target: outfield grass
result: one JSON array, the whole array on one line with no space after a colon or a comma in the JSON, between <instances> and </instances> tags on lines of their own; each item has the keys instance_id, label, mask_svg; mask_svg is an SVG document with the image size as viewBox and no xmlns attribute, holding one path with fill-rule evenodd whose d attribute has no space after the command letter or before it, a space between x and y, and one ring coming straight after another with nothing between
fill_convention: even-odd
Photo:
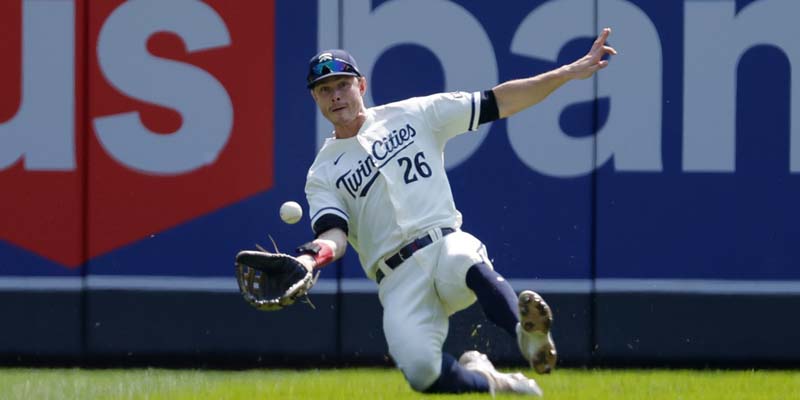
<instances>
[{"instance_id":1,"label":"outfield grass","mask_svg":"<svg viewBox=\"0 0 800 400\"><path fill-rule=\"evenodd\" d=\"M224 371L144 369L132 370L28 369L0 369L0 399L87 399L146 399L150 400L211 399L405 399L428 398L488 399L489 395L443 396L426 396L410 391L398 370L389 369L304 370L300 371L278 370ZM647 399L800 399L800 371L736 371L594 370L562 369L549 376L535 376L548 399ZM500 398L520 398L517 396L496 396Z\"/></svg>"}]
</instances>

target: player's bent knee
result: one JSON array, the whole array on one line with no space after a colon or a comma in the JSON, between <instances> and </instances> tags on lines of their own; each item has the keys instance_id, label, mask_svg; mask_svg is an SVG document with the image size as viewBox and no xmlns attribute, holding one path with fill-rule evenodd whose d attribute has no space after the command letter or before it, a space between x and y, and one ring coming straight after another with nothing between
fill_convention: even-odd
<instances>
[{"instance_id":1,"label":"player's bent knee","mask_svg":"<svg viewBox=\"0 0 800 400\"><path fill-rule=\"evenodd\" d=\"M417 357L412 357L398 365L412 389L416 391L421 392L429 388L438 378L441 372L441 357L421 356Z\"/></svg>"}]
</instances>

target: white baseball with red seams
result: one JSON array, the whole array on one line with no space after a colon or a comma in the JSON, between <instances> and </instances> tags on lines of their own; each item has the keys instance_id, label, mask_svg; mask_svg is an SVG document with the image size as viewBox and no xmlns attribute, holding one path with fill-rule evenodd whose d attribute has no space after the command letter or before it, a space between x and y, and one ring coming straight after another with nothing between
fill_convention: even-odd
<instances>
[{"instance_id":1,"label":"white baseball with red seams","mask_svg":"<svg viewBox=\"0 0 800 400\"><path fill-rule=\"evenodd\" d=\"M285 223L290 224L294 224L298 222L302 217L303 213L301 206L297 202L291 201L287 201L281 205L279 212L281 218Z\"/></svg>"}]
</instances>

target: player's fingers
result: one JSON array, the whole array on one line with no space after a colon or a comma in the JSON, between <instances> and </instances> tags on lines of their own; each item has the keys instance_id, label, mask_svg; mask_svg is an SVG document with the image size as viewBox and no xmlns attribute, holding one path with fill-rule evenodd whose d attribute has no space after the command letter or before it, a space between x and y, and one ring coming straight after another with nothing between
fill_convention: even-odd
<instances>
[{"instance_id":1,"label":"player's fingers","mask_svg":"<svg viewBox=\"0 0 800 400\"><path fill-rule=\"evenodd\" d=\"M608 61L604 60L598 62L587 67L586 66L586 71L590 74L587 76L590 76L599 70L604 68L608 65Z\"/></svg>"},{"instance_id":2,"label":"player's fingers","mask_svg":"<svg viewBox=\"0 0 800 400\"><path fill-rule=\"evenodd\" d=\"M610 28L604 28L603 30L597 38L594 43L592 47L592 50L596 50L602 47L610 34L611 31Z\"/></svg>"},{"instance_id":3,"label":"player's fingers","mask_svg":"<svg viewBox=\"0 0 800 400\"><path fill-rule=\"evenodd\" d=\"M617 55L618 54L616 50L612 47L608 46L603 46L604 53L615 55Z\"/></svg>"}]
</instances>

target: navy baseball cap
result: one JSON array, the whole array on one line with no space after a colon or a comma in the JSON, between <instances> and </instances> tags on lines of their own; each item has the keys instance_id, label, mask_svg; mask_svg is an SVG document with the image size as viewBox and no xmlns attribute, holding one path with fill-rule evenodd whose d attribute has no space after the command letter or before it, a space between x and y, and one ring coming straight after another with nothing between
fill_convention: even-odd
<instances>
[{"instance_id":1,"label":"navy baseball cap","mask_svg":"<svg viewBox=\"0 0 800 400\"><path fill-rule=\"evenodd\" d=\"M346 75L358 77L362 76L358 69L355 59L346 50L336 49L330 49L321 52L310 59L307 80L307 88L311 89L318 81L331 76Z\"/></svg>"}]
</instances>

